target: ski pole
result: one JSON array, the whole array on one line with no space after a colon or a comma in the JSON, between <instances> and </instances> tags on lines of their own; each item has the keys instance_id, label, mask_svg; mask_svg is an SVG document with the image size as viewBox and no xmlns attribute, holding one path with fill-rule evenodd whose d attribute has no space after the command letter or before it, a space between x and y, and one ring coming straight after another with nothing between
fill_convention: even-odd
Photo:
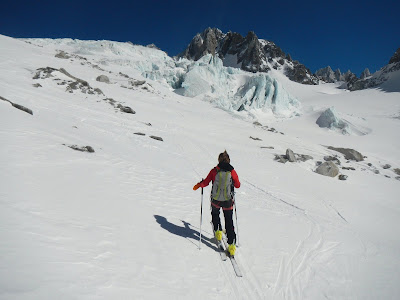
<instances>
[{"instance_id":1,"label":"ski pole","mask_svg":"<svg viewBox=\"0 0 400 300\"><path fill-rule=\"evenodd\" d=\"M201 208L200 223L200 230L199 245L199 250L201 249L201 245L202 229L202 215L203 199L203 188L201 188Z\"/></svg>"},{"instance_id":2,"label":"ski pole","mask_svg":"<svg viewBox=\"0 0 400 300\"><path fill-rule=\"evenodd\" d=\"M236 198L234 198L234 206L235 210L236 224L237 230L236 228L237 234L237 245L239 248L239 233L237 213L236 204Z\"/></svg>"}]
</instances>

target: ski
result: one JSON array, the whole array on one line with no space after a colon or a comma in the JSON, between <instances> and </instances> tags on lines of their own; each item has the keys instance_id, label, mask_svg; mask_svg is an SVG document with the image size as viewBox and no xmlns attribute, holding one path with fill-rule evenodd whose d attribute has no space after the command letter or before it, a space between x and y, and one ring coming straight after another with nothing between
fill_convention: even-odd
<instances>
[{"instance_id":1,"label":"ski","mask_svg":"<svg viewBox=\"0 0 400 300\"><path fill-rule=\"evenodd\" d=\"M229 258L232 264L232 265L237 277L241 277L243 276L241 271L236 261L235 257L230 255L228 251L226 252L228 253L227 255ZM228 249L228 244L226 239L224 236L223 241L226 249Z\"/></svg>"},{"instance_id":2,"label":"ski","mask_svg":"<svg viewBox=\"0 0 400 300\"><path fill-rule=\"evenodd\" d=\"M220 257L222 261L226 261L227 259L227 255L225 249L224 249L222 241L218 241L215 237L215 233L212 222L211 225L214 235L214 239L215 239L219 254L220 254Z\"/></svg>"},{"instance_id":3,"label":"ski","mask_svg":"<svg viewBox=\"0 0 400 300\"><path fill-rule=\"evenodd\" d=\"M241 271L236 261L235 257L230 255L228 251L228 247L227 240L226 236L223 236L222 241L217 241L215 237L215 234L212 223L211 225L213 230L215 240L217 245L218 251L220 254L221 259L224 261L229 257L230 260L232 264L234 270L237 277L241 277L243 276Z\"/></svg>"},{"instance_id":4,"label":"ski","mask_svg":"<svg viewBox=\"0 0 400 300\"><path fill-rule=\"evenodd\" d=\"M222 243L223 242L218 242L217 240L217 244L219 255L220 253L221 260L226 261L227 259L227 255Z\"/></svg>"},{"instance_id":5,"label":"ski","mask_svg":"<svg viewBox=\"0 0 400 300\"><path fill-rule=\"evenodd\" d=\"M229 257L231 261L233 267L237 277L241 277L243 276L241 271L236 261L234 256L230 256L229 254Z\"/></svg>"}]
</instances>

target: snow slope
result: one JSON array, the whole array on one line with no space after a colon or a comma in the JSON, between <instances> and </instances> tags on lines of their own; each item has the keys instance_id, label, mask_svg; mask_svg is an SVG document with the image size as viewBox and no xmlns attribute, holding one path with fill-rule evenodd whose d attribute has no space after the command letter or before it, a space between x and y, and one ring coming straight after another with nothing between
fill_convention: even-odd
<instances>
[{"instance_id":1,"label":"snow slope","mask_svg":"<svg viewBox=\"0 0 400 300\"><path fill-rule=\"evenodd\" d=\"M116 50L117 43L107 42L108 46L101 55L80 47L43 42L38 46L0 35L0 96L33 110L32 116L0 100L0 299L158 299L166 296L175 299L273 299L398 299L400 295L400 218L399 201L400 183L392 169L399 168L400 94L371 90L350 93L336 89L334 85L306 86L294 83L275 72L270 76L301 101L303 112L298 118L282 119L254 109L251 119L247 114L227 112L199 99L180 96L160 82L147 79L131 64L148 64L155 50L135 45L138 55L131 60ZM221 261L212 240L208 199L210 187L205 189L202 230L203 242L199 251L200 193L191 188L217 164L217 155L226 148L243 185L236 193L239 237L237 260L244 274L243 278L236 278L229 261ZM332 106L345 115L355 128L367 131L366 135L343 135L315 124L321 112ZM349 176L347 182L313 173L317 161L334 154L338 154L343 164L356 170L340 170ZM87 82L92 89L99 88L105 95L83 93L78 89L68 92L63 82L72 79L57 70L49 78L33 79L38 68L64 69L70 74ZM367 157L364 162L348 162L340 155L323 146L353 147ZM287 148L315 158L306 162L280 164L274 160L275 154L284 154ZM125 114L111 103L110 99L135 110L137 114ZM95 153L75 151L65 145L93 146ZM58 49L75 55L67 59L55 58ZM252 124L254 120L276 129L277 133ZM108 75L111 84L95 81L98 75ZM92 42L95 49L106 41ZM164 142L152 139L150 135L162 137ZM386 163L392 165L390 169L381 168ZM133 85L143 80L147 83Z\"/></svg>"},{"instance_id":2,"label":"snow slope","mask_svg":"<svg viewBox=\"0 0 400 300\"><path fill-rule=\"evenodd\" d=\"M213 103L217 107L229 111L245 111L251 114L253 110L260 110L265 114L281 117L290 117L299 113L300 106L298 100L287 92L277 81L264 73L254 74L230 67L224 67L223 62L220 58L207 55L195 62L183 58L175 60L167 56L165 52L155 49L126 43L106 41L84 41L68 39L26 39L25 41L56 51L66 51L76 57L82 59L82 55L93 58L95 62L94 67L105 66L127 67L134 70L142 76L149 79L158 81L166 87L180 94L191 97L197 97Z\"/></svg>"}]
</instances>

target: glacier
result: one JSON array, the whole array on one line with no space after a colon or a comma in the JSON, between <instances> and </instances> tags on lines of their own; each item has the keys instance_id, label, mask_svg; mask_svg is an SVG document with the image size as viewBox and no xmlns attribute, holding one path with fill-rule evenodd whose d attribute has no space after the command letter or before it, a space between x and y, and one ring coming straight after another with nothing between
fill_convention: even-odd
<instances>
[{"instance_id":1,"label":"glacier","mask_svg":"<svg viewBox=\"0 0 400 300\"><path fill-rule=\"evenodd\" d=\"M362 136L371 133L372 129L367 126L368 122L363 118L361 120L353 115L338 113L333 106L323 111L316 121L317 125L322 128L327 128L332 131L337 132L343 135L353 135Z\"/></svg>"},{"instance_id":2,"label":"glacier","mask_svg":"<svg viewBox=\"0 0 400 300\"><path fill-rule=\"evenodd\" d=\"M292 117L300 114L301 106L299 101L287 91L283 87L277 80L264 73L252 73L244 71L232 66L227 66L219 57L208 54L196 61L189 60L185 58L170 57L166 52L155 48L132 44L131 42L98 41L90 40L86 41L71 39L22 39L25 41L41 47L52 48L56 50L61 49L73 54L96 59L95 63L105 67L110 66L118 66L136 71L143 77L160 83L179 94L188 97L198 97L226 111L244 113L254 117L255 113L278 117Z\"/></svg>"},{"instance_id":3,"label":"glacier","mask_svg":"<svg viewBox=\"0 0 400 300\"><path fill-rule=\"evenodd\" d=\"M183 59L176 61L176 68L170 68L163 66L158 68L154 68L143 73L144 76L155 80L165 80L178 93L188 97L200 97L207 101L211 102L220 108L229 111L240 111L251 112L255 110L270 114L271 113L278 117L291 117L299 114L301 106L299 101L287 92L277 80L264 73L249 73L236 68L224 66L223 62L219 57L209 54L194 62Z\"/></svg>"},{"instance_id":4,"label":"glacier","mask_svg":"<svg viewBox=\"0 0 400 300\"><path fill-rule=\"evenodd\" d=\"M334 107L330 107L323 112L316 121L317 125L322 128L328 128L334 130L338 130L342 131L343 134L348 134L349 132L348 128L349 128L348 124L343 120L339 117Z\"/></svg>"}]
</instances>

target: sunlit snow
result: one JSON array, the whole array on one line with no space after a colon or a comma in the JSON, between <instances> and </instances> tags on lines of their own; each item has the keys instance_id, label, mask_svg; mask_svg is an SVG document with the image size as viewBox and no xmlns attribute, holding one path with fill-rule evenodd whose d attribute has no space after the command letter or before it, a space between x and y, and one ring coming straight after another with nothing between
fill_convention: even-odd
<instances>
[{"instance_id":1,"label":"sunlit snow","mask_svg":"<svg viewBox=\"0 0 400 300\"><path fill-rule=\"evenodd\" d=\"M352 92L337 88L337 84L307 86L290 81L280 71L272 70L267 74L250 74L231 67L224 67L219 58L207 56L196 62L174 59L158 49L107 41L50 40L44 39L20 40L0 36L0 96L8 101L0 101L0 299L189 299L348 299L400 299L400 175L399 140L400 124L400 94L379 88ZM226 149L243 185L236 190L238 246L236 258L244 276L237 279L229 261L221 261L214 243L210 224L209 201L210 186L204 189L202 227L202 245L199 251L201 193L192 189L217 163L218 154ZM334 106L338 116L349 124L350 134L318 126L316 122L322 113ZM318 165L328 159L339 160L340 175L347 175L347 181L314 173ZM352 161L326 146L350 148L360 151L365 158L359 162ZM279 163L274 159L288 150L312 158L305 161ZM387 87L399 86L398 71L385 83ZM32 115L13 107L9 101L31 109ZM108 76L109 83L96 81L99 75ZM131 107L136 114L122 112L123 107ZM68 54L63 58L55 57L61 50ZM84 150L93 147L93 154Z\"/></svg>"}]
</instances>

